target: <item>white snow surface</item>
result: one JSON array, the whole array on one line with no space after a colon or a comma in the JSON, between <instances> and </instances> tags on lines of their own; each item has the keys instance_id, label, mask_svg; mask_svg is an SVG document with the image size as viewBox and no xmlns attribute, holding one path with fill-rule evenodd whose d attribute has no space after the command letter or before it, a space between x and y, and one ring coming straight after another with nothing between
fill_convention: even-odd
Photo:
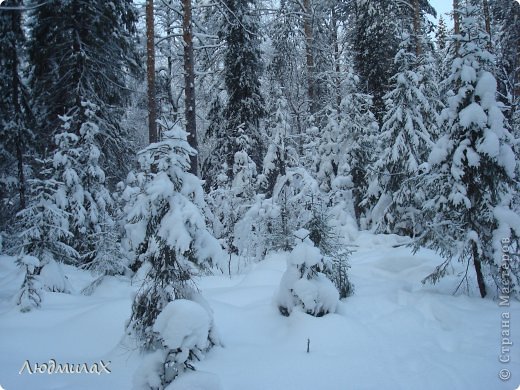
<instances>
[{"instance_id":1,"label":"white snow surface","mask_svg":"<svg viewBox=\"0 0 520 390\"><path fill-rule=\"evenodd\" d=\"M189 350L195 347L202 349L207 348L209 329L210 331L211 319L207 311L202 306L195 302L182 299L178 299L169 303L158 316L152 329L160 334L166 346L173 350L178 349L185 349Z\"/></svg>"},{"instance_id":2,"label":"white snow surface","mask_svg":"<svg viewBox=\"0 0 520 390\"><path fill-rule=\"evenodd\" d=\"M200 371L192 371L186 373L182 375L171 383L165 390L223 390L218 376L214 374L206 372Z\"/></svg>"},{"instance_id":3,"label":"white snow surface","mask_svg":"<svg viewBox=\"0 0 520 390\"><path fill-rule=\"evenodd\" d=\"M443 260L428 249L413 255L402 237L360 233L349 243L355 251L351 258L350 276L355 286L355 295L339 303L336 313L316 318L295 310L289 317L281 316L272 301L286 267L287 253L277 253L231 277L225 275L202 277L196 282L214 311L214 322L219 331L223 347L213 347L202 361L194 363L198 371L184 373L167 389L242 390L305 390L392 389L511 390L520 384L520 335L513 331L520 326L520 306L516 300L507 308L489 299L480 299L476 288L468 295L451 295L459 281L458 273L465 269L455 267L437 286L423 285L419 282ZM124 338L124 326L130 315L132 298L141 284L136 279L131 283L124 277L107 277L91 296L46 292L40 309L21 313L12 300L23 279L12 257L0 256L0 384L5 390L98 389L132 389L135 371L143 364L143 356L132 341ZM54 358L59 363L109 362L110 374L19 374L24 362L45 363ZM504 312L511 313L511 362L502 365L499 360L502 337L501 319ZM76 292L95 278L90 273L65 266L63 270ZM503 382L497 376L502 368L511 371L511 380ZM148 383L158 378L147 378ZM309 339L310 352L306 352Z\"/></svg>"}]
</instances>

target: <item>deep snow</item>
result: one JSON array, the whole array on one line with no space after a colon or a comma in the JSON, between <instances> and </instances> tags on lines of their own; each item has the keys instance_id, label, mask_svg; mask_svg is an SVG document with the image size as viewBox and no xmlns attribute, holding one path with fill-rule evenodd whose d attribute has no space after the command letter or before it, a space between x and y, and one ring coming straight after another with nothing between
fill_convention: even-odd
<instances>
[{"instance_id":1,"label":"deep snow","mask_svg":"<svg viewBox=\"0 0 520 390\"><path fill-rule=\"evenodd\" d=\"M200 372L184 376L172 389L204 389L221 388L227 390L356 389L462 389L516 389L520 382L520 328L520 305L515 301L508 307L500 307L497 302L479 299L476 290L469 295L451 295L460 279L455 275L444 278L438 286L423 285L419 282L442 260L431 251L423 250L414 256L399 237L361 233L353 243L355 251L351 258L351 278L355 286L355 295L340 303L337 313L317 318L295 311L289 317L282 317L273 302L286 266L286 254L274 254L237 276L214 276L201 278L197 283L213 310L223 346L212 349L203 361L195 364ZM22 389L131 389L134 374L142 359L132 342L124 338L124 325L130 314L132 295L139 286L138 280L131 284L123 278L109 277L90 296L81 296L79 290L95 278L88 273L65 267L65 271L78 294L46 293L41 309L21 314L11 300L22 280L11 257L0 257L0 384L5 390ZM38 374L18 373L27 359L31 364L48 362L51 358L60 363L82 363L109 362L110 374ZM501 340L501 314L506 311L511 315L511 363L499 363ZM501 369L508 369L512 374L510 381L502 382L497 375ZM305 352L310 339L310 353Z\"/></svg>"}]
</instances>

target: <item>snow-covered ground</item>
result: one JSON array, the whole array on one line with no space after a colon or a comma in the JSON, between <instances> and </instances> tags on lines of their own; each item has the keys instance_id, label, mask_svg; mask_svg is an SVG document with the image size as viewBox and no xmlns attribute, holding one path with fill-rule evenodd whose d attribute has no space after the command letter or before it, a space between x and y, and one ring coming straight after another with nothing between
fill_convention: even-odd
<instances>
[{"instance_id":1,"label":"snow-covered ground","mask_svg":"<svg viewBox=\"0 0 520 390\"><path fill-rule=\"evenodd\" d=\"M282 317L273 302L286 263L284 254L274 254L239 276L214 276L201 279L197 284L212 306L223 345L210 351L204 360L196 364L199 374L185 377L183 381L191 383L187 388L195 390L194 382L208 383L209 373L217 375L224 390L359 389L473 389L516 389L520 384L520 317L520 305L515 301L508 307L500 307L496 301L478 299L477 294L452 296L459 277L446 277L437 287L419 283L441 260L434 253L424 250L413 256L400 238L361 233L354 242L356 251L351 258L351 278L355 285L355 295L342 302L337 313L316 318L294 311L290 317ZM22 389L131 389L133 377L142 358L130 341L124 341L124 324L129 317L132 296L140 284L132 285L123 278L107 278L91 296L47 293L41 310L22 313L12 304L12 296L21 282L12 258L0 257L0 384L5 390ZM26 359L32 364L48 362L52 358L58 363L109 363L110 374L29 374L27 370L19 374ZM501 316L504 311L511 314L511 362L504 364L499 361L502 338ZM66 267L66 272L73 286L86 286L93 278L90 274ZM502 382L498 373L504 369L511 371L511 380ZM310 339L310 353L306 351Z\"/></svg>"}]
</instances>

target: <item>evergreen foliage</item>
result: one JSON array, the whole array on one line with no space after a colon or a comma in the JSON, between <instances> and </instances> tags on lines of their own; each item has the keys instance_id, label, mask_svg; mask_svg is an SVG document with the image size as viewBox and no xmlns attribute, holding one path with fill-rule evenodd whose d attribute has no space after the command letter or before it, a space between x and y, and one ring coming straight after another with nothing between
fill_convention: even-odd
<instances>
[{"instance_id":1,"label":"evergreen foliage","mask_svg":"<svg viewBox=\"0 0 520 390\"><path fill-rule=\"evenodd\" d=\"M504 275L511 286L518 286L518 276L512 269L500 271L501 260L500 239L513 235L518 236L518 215L510 208L513 191L513 180L517 164L511 145L512 137L504 125L504 117L496 98L496 79L487 69L493 58L487 50L488 36L482 29L483 24L480 19L474 0L461 9L461 34L452 38L458 42L459 51L452 63L452 73L449 79L453 92L442 115L444 134L437 142L429 157L430 170L420 176L415 185L424 189L427 196L420 217L426 229L416 242L416 250L421 246L428 246L439 252L446 260L425 280L435 282L448 273L451 260L455 258L474 268L481 297L490 293L489 278L493 279L500 288Z\"/></svg>"},{"instance_id":2,"label":"evergreen foliage","mask_svg":"<svg viewBox=\"0 0 520 390\"><path fill-rule=\"evenodd\" d=\"M299 241L289 255L287 261L287 269L282 278L276 300L281 314L285 316L289 316L293 310L298 309L313 316L320 317L326 314L335 312L339 297L338 292L332 283L323 272L328 265L326 258L323 257L319 250L308 238L309 232L303 229L293 233Z\"/></svg>"},{"instance_id":3,"label":"evergreen foliage","mask_svg":"<svg viewBox=\"0 0 520 390\"><path fill-rule=\"evenodd\" d=\"M138 188L129 186L125 191L130 200L127 210L127 223L125 227L131 249L136 261L147 268L146 276L140 291L135 298L132 310L132 316L128 327L132 329L142 347L148 350L153 350L161 347L161 342L157 334L153 332L153 326L158 316L168 303L176 299L193 299L196 289L192 276L218 265L221 254L220 246L207 229L204 218L200 211L204 202L200 180L188 173L190 161L188 156L195 151L187 144L185 132L177 127L164 134L164 140L146 148L138 154L141 169Z\"/></svg>"},{"instance_id":4,"label":"evergreen foliage","mask_svg":"<svg viewBox=\"0 0 520 390\"><path fill-rule=\"evenodd\" d=\"M124 111L128 104L128 90L126 86L129 74L137 71L139 61L134 46L134 36L136 29L137 14L131 0L120 0L107 2L102 0L73 0L67 1L51 0L42 4L38 1L31 1L28 5L33 5L29 20L28 60L31 64L30 73L30 86L32 91L34 110L41 140L39 153L45 153L45 148L53 144L53 138L60 125L60 116L76 117L81 114L83 101L89 101L97 106L100 131L98 138L100 148L104 156L112 156L101 163L110 176L117 176L124 172L128 164L131 148L127 141L127 130L121 126ZM79 135L82 120L71 125L70 132Z\"/></svg>"},{"instance_id":5,"label":"evergreen foliage","mask_svg":"<svg viewBox=\"0 0 520 390\"><path fill-rule=\"evenodd\" d=\"M415 176L422 164L426 161L433 144L435 133L436 115L434 103L424 93L423 82L423 76L417 65L418 60L415 55L407 50L409 43L408 39L403 39L401 47L396 56L395 62L399 72L391 79L394 88L384 96L386 107L386 112L381 130L380 140L382 148L379 158L369 168L371 177L370 190L367 195L367 202L375 198L372 215L373 223L377 229L381 231L405 234L415 234L417 216L424 195L419 188L406 186L407 180Z\"/></svg>"},{"instance_id":6,"label":"evergreen foliage","mask_svg":"<svg viewBox=\"0 0 520 390\"><path fill-rule=\"evenodd\" d=\"M260 120L265 114L265 103L260 90L260 78L263 68L261 57L258 20L253 14L255 2L251 0L225 0L224 3L227 23L223 27L221 33L226 43L226 51L224 57L224 80L228 98L222 113L224 120L224 128L220 129L218 137L219 143L217 153L224 159L222 163L227 163L227 176L234 179L233 167L236 152L243 151L247 153L259 169L261 169L264 148L263 135L260 124ZM240 142L240 138L248 142Z\"/></svg>"},{"instance_id":7,"label":"evergreen foliage","mask_svg":"<svg viewBox=\"0 0 520 390\"><path fill-rule=\"evenodd\" d=\"M23 71L25 35L21 12L14 10L24 4L21 0L8 0L0 4L0 88L2 92L0 98L0 201L6 207L0 207L0 230L9 229L9 225L13 222L15 213L26 206L26 177L29 170L27 158L34 136L31 124L32 120L31 109L29 103L30 97L23 78Z\"/></svg>"},{"instance_id":8,"label":"evergreen foliage","mask_svg":"<svg viewBox=\"0 0 520 390\"><path fill-rule=\"evenodd\" d=\"M24 281L17 299L17 303L23 312L39 306L43 298L42 291L51 291L70 292L70 287L61 270L60 263L75 263L80 255L68 245L68 241L73 237L69 227L69 216L61 206L63 201L58 191L60 184L53 176L51 160L39 161L40 166L39 177L28 181L31 201L25 209L18 213L18 231L20 231L20 247L14 249L18 251L18 264L25 274Z\"/></svg>"}]
</instances>

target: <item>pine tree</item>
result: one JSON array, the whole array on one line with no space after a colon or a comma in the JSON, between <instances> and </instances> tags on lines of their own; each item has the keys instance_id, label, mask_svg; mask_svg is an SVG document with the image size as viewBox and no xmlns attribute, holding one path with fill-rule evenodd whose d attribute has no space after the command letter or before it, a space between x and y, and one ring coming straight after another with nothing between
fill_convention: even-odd
<instances>
[{"instance_id":1,"label":"pine tree","mask_svg":"<svg viewBox=\"0 0 520 390\"><path fill-rule=\"evenodd\" d=\"M430 172L421 175L416 185L425 189L427 196L421 213L425 231L416 242L416 250L420 245L436 249L446 260L425 280L433 282L447 274L452 259L456 258L468 266L472 265L475 271L480 295L484 298L489 292L488 276L493 277L499 288L505 277L511 286L518 285L518 274L512 269L506 270L500 269L501 260L500 238L519 234L518 215L510 209L513 190L513 179L517 165L511 146L512 136L504 126L504 118L496 98L497 83L494 76L487 70L493 58L486 49L488 36L483 29L484 24L480 18L475 1L470 1L461 11L460 35L454 35L453 39L459 49L452 63L452 73L448 81L454 89L442 114L444 134L437 142L429 157Z\"/></svg>"}]
</instances>

